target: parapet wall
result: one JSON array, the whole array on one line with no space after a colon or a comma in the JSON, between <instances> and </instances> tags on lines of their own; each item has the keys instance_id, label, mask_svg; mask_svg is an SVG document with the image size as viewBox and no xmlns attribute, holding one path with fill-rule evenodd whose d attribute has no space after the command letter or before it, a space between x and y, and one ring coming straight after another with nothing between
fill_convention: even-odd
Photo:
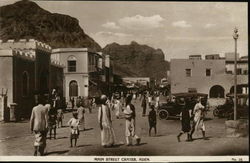
<instances>
[{"instance_id":1,"label":"parapet wall","mask_svg":"<svg viewBox=\"0 0 250 163\"><path fill-rule=\"evenodd\" d=\"M13 55L18 56L25 59L34 61L35 59L35 52L31 51L27 51L27 52L19 50L14 49L13 51Z\"/></svg>"},{"instance_id":2,"label":"parapet wall","mask_svg":"<svg viewBox=\"0 0 250 163\"><path fill-rule=\"evenodd\" d=\"M42 42L38 41L34 39L21 39L17 41L13 40L8 40L5 42L4 43L1 39L0 42L0 56L17 56L25 59L34 61L36 57L36 51L34 50L38 49L40 50L51 54L52 52L52 48L48 45ZM58 61L51 58L51 64L58 67L64 67L64 65Z\"/></svg>"},{"instance_id":3,"label":"parapet wall","mask_svg":"<svg viewBox=\"0 0 250 163\"><path fill-rule=\"evenodd\" d=\"M64 68L65 66L65 65L61 63L57 60L51 58L51 65L58 67L60 67Z\"/></svg>"},{"instance_id":4,"label":"parapet wall","mask_svg":"<svg viewBox=\"0 0 250 163\"><path fill-rule=\"evenodd\" d=\"M52 48L48 45L42 42L38 41L34 39L21 39L17 41L13 40L8 40L5 42L4 43L1 39L0 42L0 49L12 49L29 50L35 50L37 49L50 53L52 52Z\"/></svg>"}]
</instances>

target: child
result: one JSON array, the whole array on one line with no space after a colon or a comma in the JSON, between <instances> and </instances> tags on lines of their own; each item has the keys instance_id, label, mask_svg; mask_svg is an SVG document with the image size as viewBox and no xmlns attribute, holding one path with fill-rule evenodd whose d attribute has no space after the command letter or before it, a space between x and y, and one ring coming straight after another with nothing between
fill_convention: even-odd
<instances>
[{"instance_id":1,"label":"child","mask_svg":"<svg viewBox=\"0 0 250 163\"><path fill-rule=\"evenodd\" d=\"M156 125L157 121L156 123L156 111L154 109L154 105L152 105L150 106L151 110L149 113L148 117L149 125L149 136L151 136L151 129L154 128L155 132L155 136L157 132Z\"/></svg>"},{"instance_id":2,"label":"child","mask_svg":"<svg viewBox=\"0 0 250 163\"><path fill-rule=\"evenodd\" d=\"M78 117L78 113L77 112L73 112L73 118L70 119L68 123L68 124L71 129L70 139L71 147L72 147L73 138L75 141L75 145L76 147L78 136L79 138L79 121L77 117Z\"/></svg>"},{"instance_id":3,"label":"child","mask_svg":"<svg viewBox=\"0 0 250 163\"><path fill-rule=\"evenodd\" d=\"M48 121L49 135L50 135L49 139L51 139L52 135L52 130L54 133L54 139L56 139L56 127L57 121L56 123L57 119L57 112L55 108L53 107L52 106L48 112Z\"/></svg>"},{"instance_id":4,"label":"child","mask_svg":"<svg viewBox=\"0 0 250 163\"><path fill-rule=\"evenodd\" d=\"M57 112L57 125L59 129L59 127L60 123L62 128L63 127L62 123L63 117L64 119L63 110L62 109L58 109Z\"/></svg>"}]
</instances>

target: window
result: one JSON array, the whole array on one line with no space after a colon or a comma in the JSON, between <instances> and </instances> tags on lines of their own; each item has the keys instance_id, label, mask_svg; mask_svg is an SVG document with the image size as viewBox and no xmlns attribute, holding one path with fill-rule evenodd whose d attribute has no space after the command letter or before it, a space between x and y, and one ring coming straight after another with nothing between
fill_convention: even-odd
<instances>
[{"instance_id":1,"label":"window","mask_svg":"<svg viewBox=\"0 0 250 163\"><path fill-rule=\"evenodd\" d=\"M186 77L191 77L191 69L186 69Z\"/></svg>"},{"instance_id":2,"label":"window","mask_svg":"<svg viewBox=\"0 0 250 163\"><path fill-rule=\"evenodd\" d=\"M206 69L206 76L211 76L211 69Z\"/></svg>"},{"instance_id":3,"label":"window","mask_svg":"<svg viewBox=\"0 0 250 163\"><path fill-rule=\"evenodd\" d=\"M22 76L22 93L23 97L27 97L28 95L29 84L29 80L28 73L25 71Z\"/></svg>"},{"instance_id":4,"label":"window","mask_svg":"<svg viewBox=\"0 0 250 163\"><path fill-rule=\"evenodd\" d=\"M244 70L243 73L244 75L248 75L248 70Z\"/></svg>"},{"instance_id":5,"label":"window","mask_svg":"<svg viewBox=\"0 0 250 163\"><path fill-rule=\"evenodd\" d=\"M74 56L70 56L68 59L68 72L76 72L76 58Z\"/></svg>"},{"instance_id":6,"label":"window","mask_svg":"<svg viewBox=\"0 0 250 163\"><path fill-rule=\"evenodd\" d=\"M78 96L78 85L76 81L74 80L70 82L69 87L69 95L70 97L74 96Z\"/></svg>"},{"instance_id":7,"label":"window","mask_svg":"<svg viewBox=\"0 0 250 163\"><path fill-rule=\"evenodd\" d=\"M242 73L242 69L241 68L237 68L237 75L241 75Z\"/></svg>"}]
</instances>

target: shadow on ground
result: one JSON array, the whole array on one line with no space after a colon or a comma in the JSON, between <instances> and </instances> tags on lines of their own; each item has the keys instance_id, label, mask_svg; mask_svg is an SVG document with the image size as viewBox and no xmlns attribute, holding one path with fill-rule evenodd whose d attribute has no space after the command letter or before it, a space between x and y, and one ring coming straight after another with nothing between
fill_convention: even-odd
<instances>
[{"instance_id":1,"label":"shadow on ground","mask_svg":"<svg viewBox=\"0 0 250 163\"><path fill-rule=\"evenodd\" d=\"M64 154L70 151L68 150L61 150L63 151L58 151L48 152L44 155L49 155L56 154L56 155L60 154Z\"/></svg>"}]
</instances>

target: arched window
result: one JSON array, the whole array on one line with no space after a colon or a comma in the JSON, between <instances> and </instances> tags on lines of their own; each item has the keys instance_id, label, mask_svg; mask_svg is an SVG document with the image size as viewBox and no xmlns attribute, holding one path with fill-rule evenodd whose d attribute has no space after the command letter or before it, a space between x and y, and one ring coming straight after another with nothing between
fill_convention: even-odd
<instances>
[{"instance_id":1,"label":"arched window","mask_svg":"<svg viewBox=\"0 0 250 163\"><path fill-rule=\"evenodd\" d=\"M29 92L29 79L28 72L24 71L26 72L23 72L22 77L22 93L23 97L24 97L28 96Z\"/></svg>"},{"instance_id":2,"label":"arched window","mask_svg":"<svg viewBox=\"0 0 250 163\"><path fill-rule=\"evenodd\" d=\"M210 90L209 95L210 93L210 98L224 98L225 91L223 87L219 85L215 85L211 87Z\"/></svg>"},{"instance_id":3,"label":"arched window","mask_svg":"<svg viewBox=\"0 0 250 163\"><path fill-rule=\"evenodd\" d=\"M70 82L69 85L69 94L70 98L72 96L78 96L78 85L76 81L74 80Z\"/></svg>"},{"instance_id":4,"label":"arched window","mask_svg":"<svg viewBox=\"0 0 250 163\"><path fill-rule=\"evenodd\" d=\"M68 72L76 72L76 57L72 56L70 56L67 61L68 63L67 62L68 66Z\"/></svg>"}]
</instances>

